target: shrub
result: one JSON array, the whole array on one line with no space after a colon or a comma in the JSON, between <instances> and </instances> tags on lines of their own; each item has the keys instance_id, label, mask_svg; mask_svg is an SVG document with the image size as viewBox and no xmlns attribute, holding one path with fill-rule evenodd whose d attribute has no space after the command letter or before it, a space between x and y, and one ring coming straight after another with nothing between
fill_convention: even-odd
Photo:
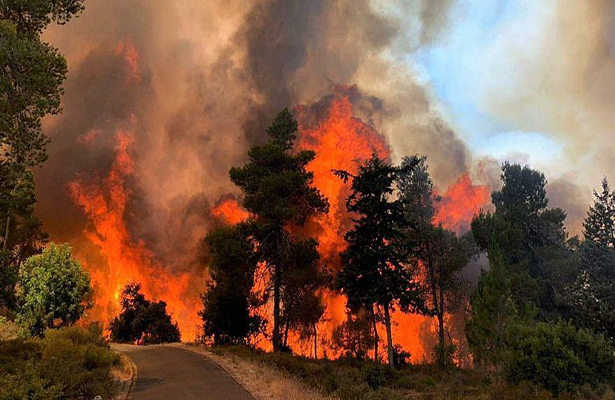
<instances>
[{"instance_id":1,"label":"shrub","mask_svg":"<svg viewBox=\"0 0 615 400\"><path fill-rule=\"evenodd\" d=\"M532 325L514 324L508 330L507 337L508 351L504 366L505 374L509 381L514 382L525 380L535 383L557 394L563 391L571 391L584 384L595 386L603 382L612 381L615 370L615 359L612 346L601 336L596 336L587 331L577 329L568 323L560 322L555 324L539 323Z\"/></svg>"},{"instance_id":2,"label":"shrub","mask_svg":"<svg viewBox=\"0 0 615 400\"><path fill-rule=\"evenodd\" d=\"M98 325L92 325L87 328L75 327L47 331L43 339L18 339L0 342L0 400L9 399L89 399L99 395L106 399L111 398L115 393L115 386L110 377L110 371L113 366L119 365L119 356L110 350L102 335L102 328Z\"/></svg>"},{"instance_id":3,"label":"shrub","mask_svg":"<svg viewBox=\"0 0 615 400\"><path fill-rule=\"evenodd\" d=\"M24 331L20 326L13 322L8 320L6 317L0 316L0 341L5 340L10 340L25 336L26 333Z\"/></svg>"},{"instance_id":4,"label":"shrub","mask_svg":"<svg viewBox=\"0 0 615 400\"><path fill-rule=\"evenodd\" d=\"M375 390L386 383L386 378L383 371L382 366L376 363L366 363L361 370L361 374L364 380L369 386L371 388Z\"/></svg>"},{"instance_id":5,"label":"shrub","mask_svg":"<svg viewBox=\"0 0 615 400\"><path fill-rule=\"evenodd\" d=\"M146 343L153 343L176 342L180 341L180 332L178 326L172 322L171 318L166 309L166 303L163 301L151 301L146 299L144 295L140 292L141 288L141 284L131 283L124 288L121 297L122 313L111 322L111 339L118 342L134 342L140 340Z\"/></svg>"},{"instance_id":6,"label":"shrub","mask_svg":"<svg viewBox=\"0 0 615 400\"><path fill-rule=\"evenodd\" d=\"M77 321L90 305L91 288L89 275L71 255L71 248L67 245L58 245L52 244L41 254L30 257L23 264L19 273L19 282L18 299L19 307L17 320L30 330L32 334L42 335L45 329L67 326Z\"/></svg>"}]
</instances>

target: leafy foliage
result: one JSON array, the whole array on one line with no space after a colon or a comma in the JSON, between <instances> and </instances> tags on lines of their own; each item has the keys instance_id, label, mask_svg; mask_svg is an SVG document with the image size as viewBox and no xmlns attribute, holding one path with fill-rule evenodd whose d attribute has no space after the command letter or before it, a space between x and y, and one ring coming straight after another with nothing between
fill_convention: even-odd
<instances>
[{"instance_id":1,"label":"leafy foliage","mask_svg":"<svg viewBox=\"0 0 615 400\"><path fill-rule=\"evenodd\" d=\"M171 321L171 318L166 309L166 303L163 301L153 301L147 300L141 292L141 285L136 283L131 283L126 285L122 292L120 301L122 310L119 316L112 321L110 326L111 332L111 340L119 342L134 342L139 341L145 343L155 343L176 342L180 341L180 332L178 326Z\"/></svg>"},{"instance_id":2,"label":"leafy foliage","mask_svg":"<svg viewBox=\"0 0 615 400\"><path fill-rule=\"evenodd\" d=\"M17 339L6 341L0 341L0 399L90 399L99 395L105 398L111 398L117 390L110 376L110 369L119 364L119 356L111 350L102 335L101 325L91 325L86 328L74 326L73 327L47 331L43 339Z\"/></svg>"},{"instance_id":3,"label":"leafy foliage","mask_svg":"<svg viewBox=\"0 0 615 400\"><path fill-rule=\"evenodd\" d=\"M79 319L90 306L90 299L92 292L90 284L90 277L87 271L83 270L79 262L72 258L70 246L66 245L57 245L52 243L42 254L30 257L23 264L19 272L19 285L18 300L19 306L17 320L26 327L34 334L41 335L45 329L71 325Z\"/></svg>"},{"instance_id":4,"label":"leafy foliage","mask_svg":"<svg viewBox=\"0 0 615 400\"><path fill-rule=\"evenodd\" d=\"M52 21L61 24L65 24L74 16L78 15L84 8L83 4L85 0L3 0L0 4L0 19L12 21L16 25L19 32L24 35L33 36L40 34Z\"/></svg>"},{"instance_id":5,"label":"leafy foliage","mask_svg":"<svg viewBox=\"0 0 615 400\"><path fill-rule=\"evenodd\" d=\"M505 358L506 344L506 331L509 325L517 320L517 313L511 295L511 281L505 266L502 254L496 247L491 247L489 254L490 268L488 272L482 271L477 287L470 296L470 313L465 326L469 346L477 364L492 367L495 371L500 371Z\"/></svg>"},{"instance_id":6,"label":"leafy foliage","mask_svg":"<svg viewBox=\"0 0 615 400\"><path fill-rule=\"evenodd\" d=\"M495 206L495 213L482 213L472 221L472 232L477 245L486 252L492 244L496 244L501 251L512 280L512 295L518 308L523 308L527 302L532 302L538 307L541 319L552 319L561 315L559 300L565 284L561 269L570 253L566 240L567 236L563 225L566 215L560 208L548 209L548 201L545 188L547 181L542 173L516 164L503 163L501 176L503 183L502 189L492 193L492 201Z\"/></svg>"},{"instance_id":7,"label":"leafy foliage","mask_svg":"<svg viewBox=\"0 0 615 400\"><path fill-rule=\"evenodd\" d=\"M585 384L589 384L595 386L603 382L613 382L615 367L615 358L612 346L602 337L593 335L587 331L578 329L567 323L560 322L555 324L538 323L534 325L526 324L515 324L510 327L506 338L510 349L505 362L505 374L510 381L517 382L524 380L530 381L540 385L556 394L562 391L568 391Z\"/></svg>"},{"instance_id":8,"label":"leafy foliage","mask_svg":"<svg viewBox=\"0 0 615 400\"><path fill-rule=\"evenodd\" d=\"M59 54L58 50L47 44L40 41L38 37L28 38L20 37L15 29L8 22L0 21L0 63L3 67L0 73L0 86L2 95L0 97L0 145L5 163L22 165L28 167L39 165L47 159L46 147L49 139L42 133L41 118L48 114L56 114L60 112L61 86L66 76L67 70L66 60Z\"/></svg>"},{"instance_id":9,"label":"leafy foliage","mask_svg":"<svg viewBox=\"0 0 615 400\"><path fill-rule=\"evenodd\" d=\"M605 176L602 182L602 193L594 192L594 203L589 209L584 224L583 223L585 240L590 241L599 246L615 248L615 190L611 192L608 181Z\"/></svg>"}]
</instances>

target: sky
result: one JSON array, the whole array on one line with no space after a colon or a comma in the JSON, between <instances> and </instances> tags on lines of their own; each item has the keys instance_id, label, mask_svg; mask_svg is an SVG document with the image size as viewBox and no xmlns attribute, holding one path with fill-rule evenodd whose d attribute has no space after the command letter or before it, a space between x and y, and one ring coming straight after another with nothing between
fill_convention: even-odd
<instances>
[{"instance_id":1,"label":"sky","mask_svg":"<svg viewBox=\"0 0 615 400\"><path fill-rule=\"evenodd\" d=\"M531 41L533 37L540 35L540 27L535 20L538 16L531 14L523 1L504 0L498 1L462 0L453 8L450 26L445 35L432 46L422 48L407 60L413 63L421 73L422 78L431 85L441 103L443 112L456 127L459 134L474 153L479 156L490 156L502 160L508 159L532 165L540 169L554 169L554 165L562 156L564 143L546 132L524 130L502 120L482 107L480 96L484 86L480 84L484 76L485 50L498 46L499 34L505 25L513 23L523 24L522 36L518 38L518 42Z\"/></svg>"},{"instance_id":2,"label":"sky","mask_svg":"<svg viewBox=\"0 0 615 400\"><path fill-rule=\"evenodd\" d=\"M600 120L603 116L590 111L585 96L591 97L595 81L588 72L595 62L595 69L612 78L612 54L614 47L613 1L504 0L498 1L460 0L452 8L447 29L433 45L423 47L408 56L407 61L419 71L422 79L429 84L449 121L475 154L526 163L545 171L553 178L570 177L579 166L596 166L591 171L576 177L586 193L606 175L612 174L615 164L611 158L594 164L594 153L613 154L612 140L615 129L597 127L585 133L585 139L604 138L597 147L579 146L577 141L582 129L560 129L559 123L548 120L560 118L559 114L584 114L581 118ZM571 47L566 41L577 41L581 50ZM593 48L602 40L608 41L605 47ZM580 80L577 88L570 85L576 79ZM615 113L610 100L610 112ZM598 77L601 73L589 71Z\"/></svg>"}]
</instances>

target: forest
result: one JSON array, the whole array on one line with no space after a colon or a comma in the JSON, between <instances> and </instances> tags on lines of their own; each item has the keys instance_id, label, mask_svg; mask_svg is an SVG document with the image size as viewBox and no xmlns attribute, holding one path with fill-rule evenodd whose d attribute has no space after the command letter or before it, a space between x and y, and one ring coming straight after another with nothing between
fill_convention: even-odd
<instances>
[{"instance_id":1,"label":"forest","mask_svg":"<svg viewBox=\"0 0 615 400\"><path fill-rule=\"evenodd\" d=\"M546 175L528 165L505 161L501 164L499 187L491 193L491 203L475 215L467 232L446 229L436 218L442 200L430 173L430 154L407 154L397 162L373 146L370 157L357 157L352 169L330 169L331 176L348 190L343 205L350 218L341 251L325 259L320 248L318 219L330 211L330 201L315 184L311 164L319 154L298 145L299 109L285 108L272 118L263 141L250 147L243 161L228 170L242 217L232 223L219 220L199 241L198 259L206 267L199 307L192 316L200 321L195 345L272 365L322 392L340 398L494 398L502 390L511 398L615 399L615 191L605 176L586 212L581 235L570 235L566 228L566 210L549 206ZM111 397L116 389L108 376L121 363L108 342L151 344L178 342L186 338L163 295L152 296L138 276L122 284L109 308L119 311L106 320L89 317L98 297L92 275L69 245L52 242L36 212L37 196L34 171L47 161L49 140L43 130L43 118L60 114L68 65L63 55L40 36L50 23L67 24L84 10L84 0L0 1L0 231L0 399L41 398L90 398L101 393ZM422 361L399 345L400 336L410 333L395 330L394 313L418 315L432 319L428 355ZM322 327L329 319L327 301L332 293L344 299L345 320L326 337ZM455 394L448 381L463 380L464 389ZM479 265L475 280L468 279L468 268Z\"/></svg>"}]
</instances>

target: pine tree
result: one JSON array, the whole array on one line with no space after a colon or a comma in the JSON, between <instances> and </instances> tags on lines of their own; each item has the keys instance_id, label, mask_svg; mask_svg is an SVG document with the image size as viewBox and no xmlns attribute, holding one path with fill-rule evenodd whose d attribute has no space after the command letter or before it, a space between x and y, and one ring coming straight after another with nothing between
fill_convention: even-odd
<instances>
[{"instance_id":1,"label":"pine tree","mask_svg":"<svg viewBox=\"0 0 615 400\"><path fill-rule=\"evenodd\" d=\"M594 203L589 209L585 220L583 224L584 228L584 235L586 240L591 241L596 245L603 246L615 247L615 190L611 191L606 177L603 178L602 185L602 192L599 193L594 190Z\"/></svg>"},{"instance_id":2,"label":"pine tree","mask_svg":"<svg viewBox=\"0 0 615 400\"><path fill-rule=\"evenodd\" d=\"M341 254L343 268L338 275L338 288L347 296L349 309L363 307L370 309L382 307L387 335L388 360L391 367L395 367L393 342L391 324L391 313L397 305L404 311L423 309L422 295L413 270L406 265L407 253L403 240L404 236L400 224L403 220L402 200L394 198L395 185L403 168L389 165L375 155L361 165L356 176L344 171L337 171L338 176L345 180L352 179L351 194L347 200L347 210L359 216L354 221L354 228L347 233L345 237L349 247Z\"/></svg>"},{"instance_id":3,"label":"pine tree","mask_svg":"<svg viewBox=\"0 0 615 400\"><path fill-rule=\"evenodd\" d=\"M477 363L493 367L497 370L500 370L506 347L505 337L507 327L516 319L516 311L511 296L511 281L506 270L504 259L498 248L492 247L489 252L490 266L488 272L482 271L477 287L470 297L470 314L466 322L466 333L470 349Z\"/></svg>"},{"instance_id":4,"label":"pine tree","mask_svg":"<svg viewBox=\"0 0 615 400\"><path fill-rule=\"evenodd\" d=\"M243 206L255 216L254 232L258 245L258 253L268 269L273 288L273 345L275 352L282 349L281 325L282 305L282 291L287 282L287 274L296 267L293 262L293 243L302 240L291 234L288 225L303 226L311 216L328 211L328 202L312 184L314 175L306 170L306 165L316 157L314 151L305 151L293 152L298 124L289 111L285 109L279 113L267 131L269 139L265 144L252 147L248 153L249 162L242 167L230 169L230 178L244 193Z\"/></svg>"},{"instance_id":5,"label":"pine tree","mask_svg":"<svg viewBox=\"0 0 615 400\"><path fill-rule=\"evenodd\" d=\"M424 279L422 280L430 314L435 315L438 321L438 344L436 348L436 357L438 362L442 367L450 358L450 351L445 342L445 312L453 311L459 306L464 284L460 274L461 269L467 265L471 256L471 247L466 239L461 240L452 232L446 230L439 226L434 226L434 218L440 198L434 194L432 181L427 168L426 157L404 157L402 164L405 168L400 175L398 188L404 211L404 232L409 246L412 250L412 258L419 268L424 269Z\"/></svg>"}]
</instances>

